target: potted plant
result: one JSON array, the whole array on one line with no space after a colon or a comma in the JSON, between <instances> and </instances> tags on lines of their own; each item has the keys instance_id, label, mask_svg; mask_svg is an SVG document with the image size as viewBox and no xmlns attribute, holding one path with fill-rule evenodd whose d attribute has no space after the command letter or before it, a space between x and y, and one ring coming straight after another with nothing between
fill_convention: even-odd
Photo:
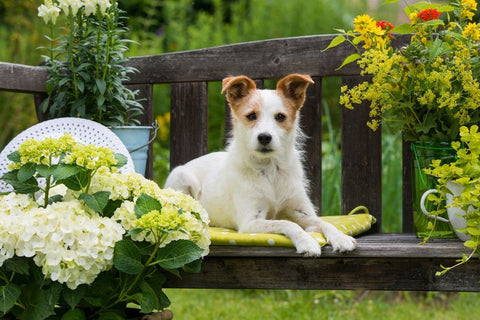
<instances>
[{"instance_id":1,"label":"potted plant","mask_svg":"<svg viewBox=\"0 0 480 320\"><path fill-rule=\"evenodd\" d=\"M448 4L434 4L428 1L421 1L405 7L410 23L397 26L385 21L377 21L367 15L358 15L354 21L354 30L349 31L339 30L341 34L334 38L325 51L345 42L357 49L355 53L347 57L340 67L353 62L358 64L362 75L371 76L364 82L350 88L342 87L340 103L347 108L353 108L364 101L368 103L371 117L367 125L373 130L377 130L382 123L403 131L404 139L411 142L413 153L413 184L414 222L417 235L423 237L431 233L427 228L428 220L420 211L419 204L420 196L426 190L435 187L435 180L424 175L421 169L427 167L432 159L441 159L445 162L452 161L455 150L450 147L450 142L458 139L459 126L473 124L480 120L480 111L478 103L480 97L480 84L478 80L480 68L480 54L479 50L480 28L472 19L477 9L475 0L455 0ZM439 221L434 237L449 237L454 235L450 225ZM392 45L392 41L398 33L411 34L410 41L405 46L397 48ZM394 0L387 0L388 3L398 2Z\"/></svg>"},{"instance_id":2,"label":"potted plant","mask_svg":"<svg viewBox=\"0 0 480 320\"><path fill-rule=\"evenodd\" d=\"M47 38L50 42L50 46L45 48L48 53L45 57L45 66L48 70L47 89L48 97L39 105L39 111L48 118L69 117L79 117L96 121L113 129L121 139L138 134L133 145L125 143L129 149L148 144L151 126L140 126L138 118L143 112L143 107L138 100L138 91L133 91L125 86L130 74L135 73L136 69L126 66L129 40L124 38L127 30L124 26L125 14L114 0L46 0L38 9L38 14L50 28L50 34ZM139 152L132 153L137 171L143 174L145 165L134 160L138 158L146 158L146 148L142 148L143 154ZM60 31L60 36L55 36L56 30Z\"/></svg>"},{"instance_id":3,"label":"potted plant","mask_svg":"<svg viewBox=\"0 0 480 320\"><path fill-rule=\"evenodd\" d=\"M59 138L29 139L22 143L17 150L7 157L11 160L10 169L1 179L13 187L13 192L0 195L0 313L1 319L128 319L133 314L146 314L166 308L171 303L162 290L167 274L179 275L181 269L192 272L200 269L201 258L209 251L208 216L199 203L189 196L169 189L162 190L153 182L136 173L121 173L117 170L126 162L125 156L114 154L111 149L78 143L68 133Z\"/></svg>"},{"instance_id":4,"label":"potted plant","mask_svg":"<svg viewBox=\"0 0 480 320\"><path fill-rule=\"evenodd\" d=\"M429 212L435 219L433 224L437 223L438 216L447 212L453 225L462 225L456 231L466 247L472 249L469 255L464 254L455 266L447 267L442 266L442 271L436 274L441 275L455 267L465 263L476 253L480 253L480 134L477 124L469 127L460 127L460 141L452 142L452 147L455 151L456 160L444 165L440 159L432 161L431 167L424 170L426 174L433 176L437 182L436 190L431 190L429 197L436 205L436 209Z\"/></svg>"}]
</instances>

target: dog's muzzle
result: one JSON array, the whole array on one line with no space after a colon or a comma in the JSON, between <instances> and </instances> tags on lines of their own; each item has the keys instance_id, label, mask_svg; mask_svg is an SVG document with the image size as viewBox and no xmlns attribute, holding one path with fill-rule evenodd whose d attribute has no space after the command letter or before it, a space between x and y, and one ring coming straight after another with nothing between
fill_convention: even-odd
<instances>
[{"instance_id":1,"label":"dog's muzzle","mask_svg":"<svg viewBox=\"0 0 480 320\"><path fill-rule=\"evenodd\" d=\"M271 141L272 140L272 136L268 133L262 133L258 135L257 139L259 143L263 146L264 146L268 145Z\"/></svg>"}]
</instances>

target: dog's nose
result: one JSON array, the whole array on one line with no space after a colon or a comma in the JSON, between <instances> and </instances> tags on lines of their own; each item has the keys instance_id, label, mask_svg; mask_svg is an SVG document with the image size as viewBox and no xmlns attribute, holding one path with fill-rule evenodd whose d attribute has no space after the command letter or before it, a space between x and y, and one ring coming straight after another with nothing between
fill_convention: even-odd
<instances>
[{"instance_id":1,"label":"dog's nose","mask_svg":"<svg viewBox=\"0 0 480 320\"><path fill-rule=\"evenodd\" d=\"M272 136L268 133L260 133L257 138L260 144L264 146L270 143L272 139Z\"/></svg>"}]
</instances>

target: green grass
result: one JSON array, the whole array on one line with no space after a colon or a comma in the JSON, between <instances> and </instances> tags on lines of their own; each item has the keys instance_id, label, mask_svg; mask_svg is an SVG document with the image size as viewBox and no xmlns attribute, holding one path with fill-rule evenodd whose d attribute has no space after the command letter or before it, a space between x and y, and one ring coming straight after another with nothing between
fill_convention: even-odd
<instances>
[{"instance_id":1,"label":"green grass","mask_svg":"<svg viewBox=\"0 0 480 320\"><path fill-rule=\"evenodd\" d=\"M283 290L218 290L196 289L167 289L166 292L172 301L171 309L177 319L188 320L217 319L239 320L256 319L268 320L347 319L387 319L394 320L437 319L467 319L478 313L478 293L462 293L458 294L446 293L369 292L351 291L305 291Z\"/></svg>"}]
</instances>

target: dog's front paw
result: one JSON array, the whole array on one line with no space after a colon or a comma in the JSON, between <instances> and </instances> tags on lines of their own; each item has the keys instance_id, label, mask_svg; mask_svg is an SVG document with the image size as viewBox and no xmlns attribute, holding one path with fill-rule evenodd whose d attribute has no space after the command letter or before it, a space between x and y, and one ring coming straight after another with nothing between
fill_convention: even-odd
<instances>
[{"instance_id":1,"label":"dog's front paw","mask_svg":"<svg viewBox=\"0 0 480 320\"><path fill-rule=\"evenodd\" d=\"M339 232L339 233L329 237L328 242L333 248L333 251L344 252L353 251L356 247L356 240L352 237Z\"/></svg>"},{"instance_id":2,"label":"dog's front paw","mask_svg":"<svg viewBox=\"0 0 480 320\"><path fill-rule=\"evenodd\" d=\"M297 253L302 254L305 256L310 257L317 257L321 255L321 247L317 241L310 237L304 237L306 238L300 240L295 243L295 246L297 250Z\"/></svg>"}]
</instances>

